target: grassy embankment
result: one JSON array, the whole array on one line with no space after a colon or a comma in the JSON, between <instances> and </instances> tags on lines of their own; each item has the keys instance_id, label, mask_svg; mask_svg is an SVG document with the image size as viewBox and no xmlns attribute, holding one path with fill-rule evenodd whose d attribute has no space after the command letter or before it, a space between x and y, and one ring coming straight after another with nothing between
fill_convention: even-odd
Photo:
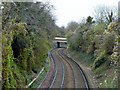
<instances>
[{"instance_id":1,"label":"grassy embankment","mask_svg":"<svg viewBox=\"0 0 120 90\"><path fill-rule=\"evenodd\" d=\"M92 69L90 69L92 73L94 76L93 76L95 79L96 86L94 87L98 88L96 87L103 88L117 88L118 82L116 78L117 78L116 74L118 73L115 71L116 67L114 66L110 66L108 62L107 61L105 62L97 68L93 70L92 67L94 62L94 56L93 55L89 55L86 53L82 53L74 52L74 51L71 53L70 54L68 50L68 54L75 60L79 62L89 68L90 68Z\"/></svg>"}]
</instances>

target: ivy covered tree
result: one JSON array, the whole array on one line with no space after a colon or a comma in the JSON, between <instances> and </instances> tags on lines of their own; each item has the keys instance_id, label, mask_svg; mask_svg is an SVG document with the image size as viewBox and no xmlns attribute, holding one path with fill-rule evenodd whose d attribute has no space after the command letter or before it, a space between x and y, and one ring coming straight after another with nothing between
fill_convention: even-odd
<instances>
[{"instance_id":1,"label":"ivy covered tree","mask_svg":"<svg viewBox=\"0 0 120 90\"><path fill-rule=\"evenodd\" d=\"M45 65L48 52L48 51L53 45L51 42L53 38L56 34L53 32L56 32L56 27L54 18L51 13L52 7L52 6L47 3L43 4L42 2L35 2L37 3L29 2L3 2L2 17L2 56L3 60L2 65L2 88L13 88L24 87L27 83L28 85L28 75L32 75L34 73L38 73L39 70Z\"/></svg>"}]
</instances>

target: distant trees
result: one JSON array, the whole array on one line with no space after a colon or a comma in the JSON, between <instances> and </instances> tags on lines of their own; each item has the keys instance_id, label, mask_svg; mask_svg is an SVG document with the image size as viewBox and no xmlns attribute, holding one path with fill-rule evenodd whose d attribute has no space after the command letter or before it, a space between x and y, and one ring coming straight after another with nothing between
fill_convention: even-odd
<instances>
[{"instance_id":1,"label":"distant trees","mask_svg":"<svg viewBox=\"0 0 120 90\"><path fill-rule=\"evenodd\" d=\"M70 30L74 31L76 28L76 26L77 28L79 24L77 22L71 21L73 22L68 23L67 27L67 31Z\"/></svg>"},{"instance_id":2,"label":"distant trees","mask_svg":"<svg viewBox=\"0 0 120 90\"><path fill-rule=\"evenodd\" d=\"M74 32L75 32L77 27L80 25L76 22L74 21L70 21L72 22L68 23L66 30L66 34L65 37L69 38L73 31Z\"/></svg>"},{"instance_id":3,"label":"distant trees","mask_svg":"<svg viewBox=\"0 0 120 90\"><path fill-rule=\"evenodd\" d=\"M108 24L114 20L114 19L118 19L116 18L117 16L117 8L115 7L110 7L106 6L102 5L104 6L97 6L94 11L94 16L96 20L96 22L100 23L104 22L108 22L106 23Z\"/></svg>"},{"instance_id":4,"label":"distant trees","mask_svg":"<svg viewBox=\"0 0 120 90\"><path fill-rule=\"evenodd\" d=\"M115 18L116 12L113 11L113 9L110 9L106 7L98 7L97 9L96 7L95 17L95 21L92 20L94 20L93 17L89 16L87 17L86 22L87 23L78 24L73 28L72 32L68 31L66 35L68 39L68 42L69 50L79 52L85 53L83 52L86 52L88 56L89 55L93 56L93 69L95 69L97 68L105 62L106 62L110 65L111 62L115 60L112 59L112 55L114 54L114 49L116 44L116 38L120 36L115 32L119 31L119 25L117 21L113 21ZM69 24L67 28L66 29L73 26L73 24ZM114 65L116 65L115 62ZM119 57L118 54L117 56ZM96 24L93 24L94 23Z\"/></svg>"}]
</instances>

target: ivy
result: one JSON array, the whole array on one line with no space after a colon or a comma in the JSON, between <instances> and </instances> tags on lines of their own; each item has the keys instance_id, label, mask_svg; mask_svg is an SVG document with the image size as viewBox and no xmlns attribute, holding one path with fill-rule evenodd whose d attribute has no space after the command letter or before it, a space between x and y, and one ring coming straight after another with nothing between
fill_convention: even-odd
<instances>
[{"instance_id":1,"label":"ivy","mask_svg":"<svg viewBox=\"0 0 120 90\"><path fill-rule=\"evenodd\" d=\"M28 75L32 75L34 73L38 72L40 68L41 68L45 65L46 61L45 61L47 57L48 51L49 50L51 46L50 46L52 42L51 41L55 35L55 33L53 33L56 29L55 23L52 16L50 11L51 9L47 3L47 5L42 3L22 2L4 2L3 5L4 6L2 16L3 20L2 21L3 28L2 33L2 57L3 61L2 66L2 74L3 76L2 81L2 85L3 89L8 88L23 88L27 83L28 85Z\"/></svg>"}]
</instances>

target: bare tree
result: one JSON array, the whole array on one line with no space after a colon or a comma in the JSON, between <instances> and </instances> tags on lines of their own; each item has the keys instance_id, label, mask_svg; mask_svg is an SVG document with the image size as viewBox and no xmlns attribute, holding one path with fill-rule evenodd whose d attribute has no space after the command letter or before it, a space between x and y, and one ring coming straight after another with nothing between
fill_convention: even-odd
<instances>
[{"instance_id":1,"label":"bare tree","mask_svg":"<svg viewBox=\"0 0 120 90\"><path fill-rule=\"evenodd\" d=\"M95 18L97 23L107 22L108 24L114 20L115 18L116 20L118 16L117 15L117 7L113 6L112 7L110 6L100 5L98 6L97 6L94 10L93 14Z\"/></svg>"},{"instance_id":2,"label":"bare tree","mask_svg":"<svg viewBox=\"0 0 120 90\"><path fill-rule=\"evenodd\" d=\"M73 31L80 25L76 22L74 21L70 21L72 22L68 23L67 28L67 30L72 30Z\"/></svg>"},{"instance_id":3,"label":"bare tree","mask_svg":"<svg viewBox=\"0 0 120 90\"><path fill-rule=\"evenodd\" d=\"M86 18L84 17L79 20L79 24L81 25L86 23Z\"/></svg>"}]
</instances>

